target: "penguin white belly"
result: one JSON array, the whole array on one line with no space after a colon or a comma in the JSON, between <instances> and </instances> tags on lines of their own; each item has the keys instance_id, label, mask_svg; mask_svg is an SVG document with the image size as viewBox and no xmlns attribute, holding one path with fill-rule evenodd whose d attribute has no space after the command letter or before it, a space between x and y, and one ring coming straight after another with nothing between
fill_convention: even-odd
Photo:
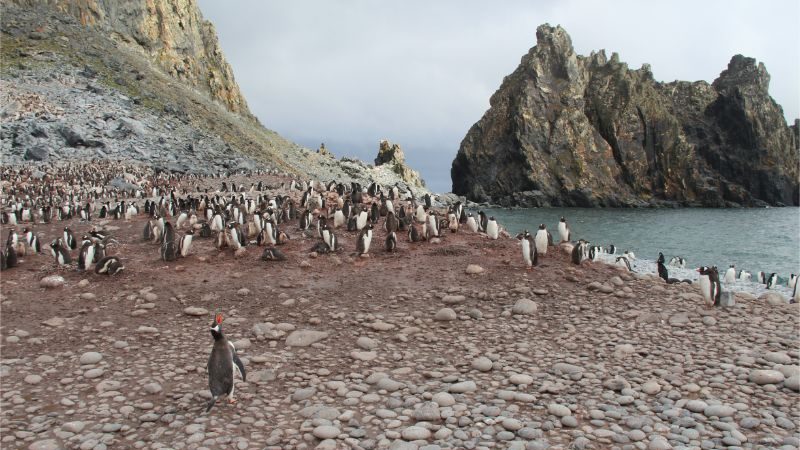
<instances>
[{"instance_id":1,"label":"penguin white belly","mask_svg":"<svg viewBox=\"0 0 800 450\"><path fill-rule=\"evenodd\" d=\"M338 228L343 226L345 223L345 217L342 211L341 210L337 210L334 215L334 228Z\"/></svg>"},{"instance_id":2,"label":"penguin white belly","mask_svg":"<svg viewBox=\"0 0 800 450\"><path fill-rule=\"evenodd\" d=\"M417 207L415 215L418 222L424 222L425 220L425 216L426 214L424 209L421 205Z\"/></svg>"},{"instance_id":3,"label":"penguin white belly","mask_svg":"<svg viewBox=\"0 0 800 450\"><path fill-rule=\"evenodd\" d=\"M561 242L565 242L569 241L569 233L565 222L560 222L558 228L558 229L560 236L560 240Z\"/></svg>"},{"instance_id":4,"label":"penguin white belly","mask_svg":"<svg viewBox=\"0 0 800 450\"><path fill-rule=\"evenodd\" d=\"M724 277L724 282L727 283L734 283L736 279L735 273L735 269L733 268L728 268Z\"/></svg>"},{"instance_id":5,"label":"penguin white belly","mask_svg":"<svg viewBox=\"0 0 800 450\"><path fill-rule=\"evenodd\" d=\"M536 249L539 254L545 255L547 252L547 243L548 245L547 232L544 230L539 230L535 237L535 241Z\"/></svg>"},{"instance_id":6,"label":"penguin white belly","mask_svg":"<svg viewBox=\"0 0 800 450\"><path fill-rule=\"evenodd\" d=\"M359 215L357 219L356 225L358 230L359 230L363 229L366 225L368 217L367 213L363 210Z\"/></svg>"},{"instance_id":7,"label":"penguin white belly","mask_svg":"<svg viewBox=\"0 0 800 450\"><path fill-rule=\"evenodd\" d=\"M700 275L699 280L699 284L702 295L706 303L713 303L713 299L712 288L710 278L706 275Z\"/></svg>"},{"instance_id":8,"label":"penguin white belly","mask_svg":"<svg viewBox=\"0 0 800 450\"><path fill-rule=\"evenodd\" d=\"M474 217L468 217L467 222L467 226L469 230L473 232L477 232L478 230L478 226L476 221Z\"/></svg>"},{"instance_id":9,"label":"penguin white belly","mask_svg":"<svg viewBox=\"0 0 800 450\"><path fill-rule=\"evenodd\" d=\"M527 267L532 267L532 262L530 256L530 241L527 239L522 239L521 244L523 259Z\"/></svg>"},{"instance_id":10,"label":"penguin white belly","mask_svg":"<svg viewBox=\"0 0 800 450\"><path fill-rule=\"evenodd\" d=\"M492 239L498 239L499 235L499 231L498 226L496 221L489 221L487 224L487 235Z\"/></svg>"},{"instance_id":11,"label":"penguin white belly","mask_svg":"<svg viewBox=\"0 0 800 450\"><path fill-rule=\"evenodd\" d=\"M431 236L433 237L437 237L439 233L438 232L438 224L435 216L429 216L428 219L429 225L431 232Z\"/></svg>"}]
</instances>

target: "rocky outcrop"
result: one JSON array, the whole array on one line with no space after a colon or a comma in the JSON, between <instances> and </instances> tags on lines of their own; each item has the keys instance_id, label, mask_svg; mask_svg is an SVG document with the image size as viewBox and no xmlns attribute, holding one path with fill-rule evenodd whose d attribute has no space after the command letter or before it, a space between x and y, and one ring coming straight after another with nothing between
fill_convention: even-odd
<instances>
[{"instance_id":1,"label":"rocky outcrop","mask_svg":"<svg viewBox=\"0 0 800 450\"><path fill-rule=\"evenodd\" d=\"M28 8L48 8L77 19L81 25L96 28L124 45L143 52L169 75L206 93L221 103L230 111L251 117L249 110L219 45L214 27L209 21L204 20L195 0L3 0L4 5L13 4ZM53 31L44 26L39 32L45 37Z\"/></svg>"},{"instance_id":2,"label":"rocky outcrop","mask_svg":"<svg viewBox=\"0 0 800 450\"><path fill-rule=\"evenodd\" d=\"M490 101L491 107L466 135L452 166L453 192L474 200L526 206L641 206L671 202L694 206L771 205L799 205L798 124L788 127L778 104L768 94L769 76L764 66L751 59L737 54L714 83L677 81L668 83L655 81L648 64L633 71L614 53L609 59L603 50L586 57L576 54L565 29L543 25L537 29L537 44L524 56L518 68L505 79Z\"/></svg>"},{"instance_id":3,"label":"rocky outcrop","mask_svg":"<svg viewBox=\"0 0 800 450\"><path fill-rule=\"evenodd\" d=\"M424 187L425 183L418 172L413 170L406 165L404 153L399 144L394 144L386 140L380 140L378 155L375 160L375 166L385 166L389 168L400 177L400 179L407 183L408 185L418 187Z\"/></svg>"}]
</instances>

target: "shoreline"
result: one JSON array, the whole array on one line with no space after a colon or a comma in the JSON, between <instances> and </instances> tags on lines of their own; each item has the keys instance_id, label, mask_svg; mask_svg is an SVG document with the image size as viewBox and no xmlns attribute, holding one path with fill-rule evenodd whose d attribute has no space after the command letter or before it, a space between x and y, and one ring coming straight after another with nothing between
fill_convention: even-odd
<instances>
[{"instance_id":1,"label":"shoreline","mask_svg":"<svg viewBox=\"0 0 800 450\"><path fill-rule=\"evenodd\" d=\"M2 273L2 415L3 445L24 447L49 439L59 446L78 447L93 440L110 448L137 447L211 448L235 445L243 449L365 448L472 448L490 446L513 448L603 448L641 444L656 448L758 444L768 446L797 445L800 370L798 306L737 294L735 307L705 309L695 286L666 285L654 276L628 273L603 263L570 264L568 256L553 246L532 271L525 271L516 239L491 240L462 228L455 234L445 233L438 243L410 243L398 233L398 253L382 252L383 231L377 226L368 258L354 256L355 233L336 231L345 251L324 255L308 253L318 239L299 233L294 222L282 227L292 237L281 249L290 259L284 262L260 261L262 247L248 246L242 255L215 249L210 240L195 239L191 256L169 263L159 260L158 245L140 240L145 218L141 215L132 220L108 220L103 224L121 244L114 250L127 266L120 275L108 277L56 266L49 254L26 256L20 266ZM207 330L215 312L224 313L223 328L246 364L248 383L236 382L237 404L220 401L210 414L201 414L208 396L205 367L212 340ZM65 222L36 226L43 244L59 234ZM47 290L38 285L42 277L55 274L65 277L64 286ZM68 224L81 234L91 226L74 218ZM466 275L469 264L481 266L481 274ZM301 340L300 346L288 346L288 336ZM217 186L223 179L200 180Z\"/></svg>"}]
</instances>

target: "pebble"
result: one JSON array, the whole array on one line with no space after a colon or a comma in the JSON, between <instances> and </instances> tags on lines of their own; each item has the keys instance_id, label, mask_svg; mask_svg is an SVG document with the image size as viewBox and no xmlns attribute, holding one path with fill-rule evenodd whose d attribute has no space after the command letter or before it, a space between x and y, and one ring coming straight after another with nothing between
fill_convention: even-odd
<instances>
[{"instance_id":1,"label":"pebble","mask_svg":"<svg viewBox=\"0 0 800 450\"><path fill-rule=\"evenodd\" d=\"M285 341L285 345L291 347L306 347L325 339L329 336L329 333L320 331L303 329L305 330L296 330L288 335Z\"/></svg>"},{"instance_id":2,"label":"pebble","mask_svg":"<svg viewBox=\"0 0 800 450\"><path fill-rule=\"evenodd\" d=\"M48 289L53 289L61 287L65 284L65 280L62 276L58 275L50 275L41 279L39 283L41 287Z\"/></svg>"},{"instance_id":3,"label":"pebble","mask_svg":"<svg viewBox=\"0 0 800 450\"><path fill-rule=\"evenodd\" d=\"M320 439L333 439L337 437L341 433L340 429L334 426L326 425L321 425L314 428L312 432L314 436Z\"/></svg>"},{"instance_id":4,"label":"pebble","mask_svg":"<svg viewBox=\"0 0 800 450\"><path fill-rule=\"evenodd\" d=\"M538 307L537 303L525 298L517 300L515 304L512 309L512 314L519 315L529 315L533 314L537 311Z\"/></svg>"},{"instance_id":5,"label":"pebble","mask_svg":"<svg viewBox=\"0 0 800 450\"><path fill-rule=\"evenodd\" d=\"M29 375L28 375L24 378L24 382L28 384L32 384L33 385L38 384L42 381L42 377L38 375L33 374Z\"/></svg>"},{"instance_id":6,"label":"pebble","mask_svg":"<svg viewBox=\"0 0 800 450\"><path fill-rule=\"evenodd\" d=\"M476 391L477 389L476 383L472 381L462 381L464 382L455 383L449 387L449 392L454 393L464 393Z\"/></svg>"},{"instance_id":7,"label":"pebble","mask_svg":"<svg viewBox=\"0 0 800 450\"><path fill-rule=\"evenodd\" d=\"M472 368L482 372L486 372L492 370L493 365L492 361L488 358L483 356L474 359L471 364Z\"/></svg>"},{"instance_id":8,"label":"pebble","mask_svg":"<svg viewBox=\"0 0 800 450\"><path fill-rule=\"evenodd\" d=\"M457 319L457 316L454 310L450 308L442 308L435 314L434 319L437 321L453 321Z\"/></svg>"},{"instance_id":9,"label":"pebble","mask_svg":"<svg viewBox=\"0 0 800 450\"><path fill-rule=\"evenodd\" d=\"M484 272L484 269L480 266L475 264L471 264L469 265L468 265L465 271L468 274L479 274Z\"/></svg>"},{"instance_id":10,"label":"pebble","mask_svg":"<svg viewBox=\"0 0 800 450\"><path fill-rule=\"evenodd\" d=\"M80 358L80 364L85 365L91 365L95 364L99 362L103 359L103 354L96 352L87 352L82 354Z\"/></svg>"},{"instance_id":11,"label":"pebble","mask_svg":"<svg viewBox=\"0 0 800 450\"><path fill-rule=\"evenodd\" d=\"M191 307L187 307L183 310L184 314L191 316L204 316L208 315L208 310L204 308L199 307L195 307L189 306Z\"/></svg>"},{"instance_id":12,"label":"pebble","mask_svg":"<svg viewBox=\"0 0 800 450\"><path fill-rule=\"evenodd\" d=\"M403 439L408 441L425 440L429 439L431 435L431 431L425 428L418 426L409 426L403 430L401 434Z\"/></svg>"},{"instance_id":13,"label":"pebble","mask_svg":"<svg viewBox=\"0 0 800 450\"><path fill-rule=\"evenodd\" d=\"M558 404L550 404L548 407L548 411L549 413L558 417L564 417L572 414L570 409L564 405Z\"/></svg>"},{"instance_id":14,"label":"pebble","mask_svg":"<svg viewBox=\"0 0 800 450\"><path fill-rule=\"evenodd\" d=\"M784 381L784 375L780 371L772 370L754 370L750 372L749 379L752 382L759 385L774 384L780 383Z\"/></svg>"}]
</instances>

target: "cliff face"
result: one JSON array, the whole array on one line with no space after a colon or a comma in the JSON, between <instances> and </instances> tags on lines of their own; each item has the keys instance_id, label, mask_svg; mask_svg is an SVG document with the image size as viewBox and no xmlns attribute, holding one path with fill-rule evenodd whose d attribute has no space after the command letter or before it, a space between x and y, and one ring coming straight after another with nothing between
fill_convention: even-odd
<instances>
[{"instance_id":1,"label":"cliff face","mask_svg":"<svg viewBox=\"0 0 800 450\"><path fill-rule=\"evenodd\" d=\"M195 0L4 0L3 4L11 4L23 7L45 7L76 18L82 25L95 28L116 40L143 52L169 75L207 94L224 105L230 111L252 118L245 101L234 78L233 73L220 48L213 25L203 18Z\"/></svg>"},{"instance_id":2,"label":"cliff face","mask_svg":"<svg viewBox=\"0 0 800 450\"><path fill-rule=\"evenodd\" d=\"M505 79L490 101L491 107L466 135L452 166L453 192L476 200L528 206L641 206L669 201L698 206L779 204L798 205L799 178L797 125L788 127L781 108L768 94L769 75L763 65L737 54L715 82L682 82L663 83L655 81L648 65L632 71L614 53L610 59L601 51L585 57L575 54L570 38L562 28L543 25L537 29L537 45L524 56L518 68Z\"/></svg>"}]
</instances>

